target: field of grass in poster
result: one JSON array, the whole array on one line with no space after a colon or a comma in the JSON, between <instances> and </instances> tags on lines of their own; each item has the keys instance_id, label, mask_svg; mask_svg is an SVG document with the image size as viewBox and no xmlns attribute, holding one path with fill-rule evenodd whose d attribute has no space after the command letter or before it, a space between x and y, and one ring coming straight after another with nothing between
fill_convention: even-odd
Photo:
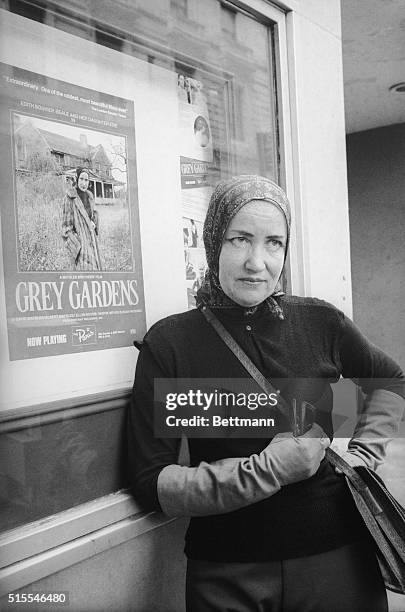
<instances>
[{"instance_id":1,"label":"field of grass in poster","mask_svg":"<svg viewBox=\"0 0 405 612\"><path fill-rule=\"evenodd\" d=\"M133 259L131 242L127 184L127 165L126 138L20 114L13 113L14 158L15 188L18 234L18 271L31 271L74 270L75 266L66 247L63 237L63 210L65 197L74 190L76 163L87 169L89 174L89 188L95 203L94 207L99 220L97 239L100 251L101 269L116 272L133 269ZM54 147L68 152L54 154Z\"/></svg>"}]
</instances>

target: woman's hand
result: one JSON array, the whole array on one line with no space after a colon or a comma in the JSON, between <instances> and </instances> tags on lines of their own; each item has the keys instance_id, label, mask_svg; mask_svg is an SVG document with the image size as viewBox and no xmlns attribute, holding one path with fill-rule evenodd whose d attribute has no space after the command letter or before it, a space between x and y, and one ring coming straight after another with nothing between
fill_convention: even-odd
<instances>
[{"instance_id":1,"label":"woman's hand","mask_svg":"<svg viewBox=\"0 0 405 612\"><path fill-rule=\"evenodd\" d=\"M304 480L314 475L318 469L321 462L325 454L325 450L330 444L330 440L323 430L318 424L314 424L304 435L294 438L291 432L276 435L265 450L269 455L269 463L281 486L283 486Z\"/></svg>"},{"instance_id":2,"label":"woman's hand","mask_svg":"<svg viewBox=\"0 0 405 612\"><path fill-rule=\"evenodd\" d=\"M369 467L365 459L361 457L356 453L348 451L343 451L339 450L338 452L339 456L343 459L352 467L360 466L365 467ZM335 471L338 475L344 473L337 467L335 467Z\"/></svg>"}]
</instances>

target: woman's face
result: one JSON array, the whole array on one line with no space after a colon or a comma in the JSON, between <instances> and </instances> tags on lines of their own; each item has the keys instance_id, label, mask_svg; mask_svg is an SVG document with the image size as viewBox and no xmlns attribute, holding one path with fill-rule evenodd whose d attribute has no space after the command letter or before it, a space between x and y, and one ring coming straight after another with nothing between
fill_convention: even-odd
<instances>
[{"instance_id":1,"label":"woman's face","mask_svg":"<svg viewBox=\"0 0 405 612\"><path fill-rule=\"evenodd\" d=\"M284 215L276 205L260 200L253 200L242 207L239 211L231 220L225 235L219 259L219 279L222 289L226 295L239 305L246 307L257 306L273 293L283 268L287 238L287 225Z\"/></svg>"},{"instance_id":2,"label":"woman's face","mask_svg":"<svg viewBox=\"0 0 405 612\"><path fill-rule=\"evenodd\" d=\"M88 189L89 182L89 178L88 173L83 171L79 176L77 185L80 190L85 191Z\"/></svg>"}]
</instances>

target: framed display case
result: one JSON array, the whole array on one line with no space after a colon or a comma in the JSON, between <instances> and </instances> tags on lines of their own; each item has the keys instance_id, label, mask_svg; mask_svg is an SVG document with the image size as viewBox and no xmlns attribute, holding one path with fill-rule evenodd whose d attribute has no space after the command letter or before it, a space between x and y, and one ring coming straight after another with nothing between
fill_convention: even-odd
<instances>
[{"instance_id":1,"label":"framed display case","mask_svg":"<svg viewBox=\"0 0 405 612\"><path fill-rule=\"evenodd\" d=\"M4 442L4 526L10 528L124 488L122 428L137 357L133 341L140 341L151 324L165 315L191 308L205 271L202 228L212 189L221 178L240 173L260 173L281 181L281 151L275 22L215 0L210 0L206 14L198 3L187 3L187 15L180 14L176 3L118 3L117 9L108 1L99 2L95 13L91 5L68 2L16 2L10 11L1 11L1 82L2 232L0 297L2 301L0 434ZM78 186L79 170L85 171L85 197Z\"/></svg>"}]
</instances>

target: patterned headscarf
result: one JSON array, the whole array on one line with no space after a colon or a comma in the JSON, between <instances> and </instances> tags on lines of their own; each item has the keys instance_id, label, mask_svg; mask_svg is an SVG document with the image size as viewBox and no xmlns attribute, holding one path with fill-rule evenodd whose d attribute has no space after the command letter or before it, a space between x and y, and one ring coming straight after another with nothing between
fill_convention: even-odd
<instances>
[{"instance_id":1,"label":"patterned headscarf","mask_svg":"<svg viewBox=\"0 0 405 612\"><path fill-rule=\"evenodd\" d=\"M263 200L275 205L279 208L285 217L287 228L287 239L285 253L286 258L290 235L291 215L289 202L285 193L278 185L269 179L255 175L241 175L220 182L215 189L211 197L204 225L203 236L208 267L203 284L197 294L197 306L206 305L215 308L235 308L235 303L222 290L219 280L219 258L225 234L231 220L244 205L253 200ZM276 317L282 319L283 315L281 307L274 298L283 294L279 280L272 295L265 300L270 312ZM245 309L248 313L258 307Z\"/></svg>"},{"instance_id":2,"label":"patterned headscarf","mask_svg":"<svg viewBox=\"0 0 405 612\"><path fill-rule=\"evenodd\" d=\"M87 173L89 177L90 175L88 168L84 167L78 167L76 170L76 189L78 197L79 197L83 204L89 216L91 216L91 206L89 202L89 196L87 192L88 191L83 191L78 187L78 183L80 176L83 172Z\"/></svg>"},{"instance_id":3,"label":"patterned headscarf","mask_svg":"<svg viewBox=\"0 0 405 612\"><path fill-rule=\"evenodd\" d=\"M87 173L90 178L90 172L88 168L86 167L77 167L75 171L76 179L76 184L77 186L80 175L84 172Z\"/></svg>"}]
</instances>

